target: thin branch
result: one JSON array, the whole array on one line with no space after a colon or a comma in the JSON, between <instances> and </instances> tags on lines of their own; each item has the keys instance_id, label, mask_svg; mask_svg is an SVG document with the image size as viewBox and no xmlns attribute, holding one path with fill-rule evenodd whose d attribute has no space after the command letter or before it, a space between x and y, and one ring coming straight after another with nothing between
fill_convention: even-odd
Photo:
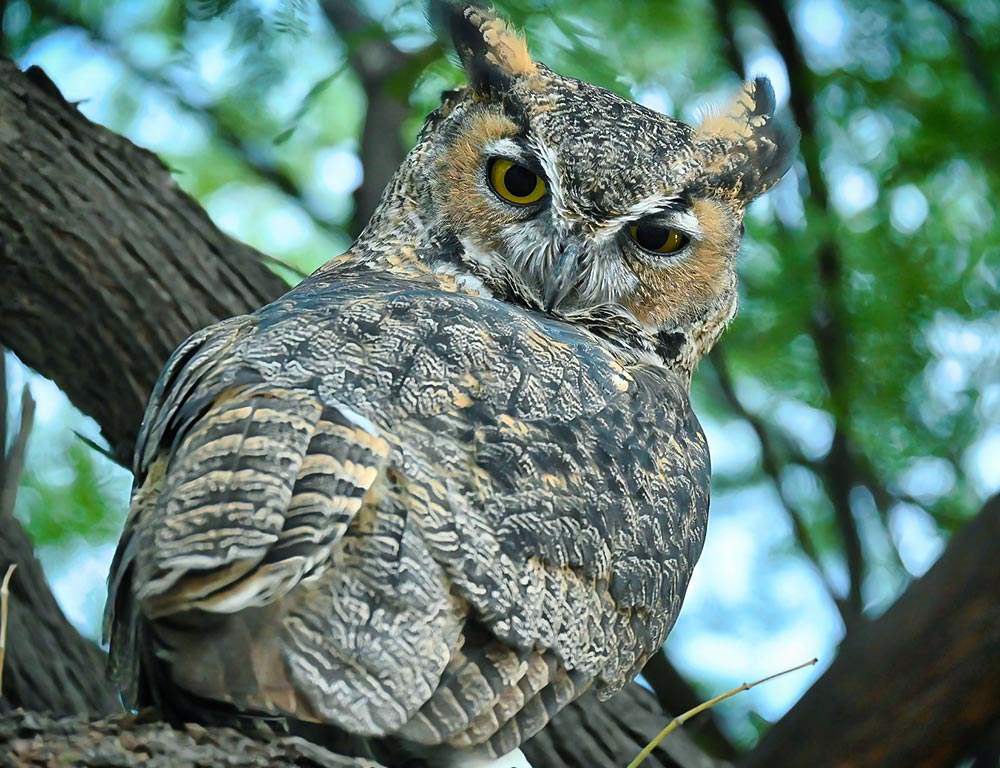
<instances>
[{"instance_id":1,"label":"thin branch","mask_svg":"<svg viewBox=\"0 0 1000 768\"><path fill-rule=\"evenodd\" d=\"M733 689L698 705L671 720L628 766L628 768L638 768L664 738L693 717L742 692L748 691L757 686L818 663L818 659L814 658L806 662L762 678L750 683L744 683Z\"/></svg>"},{"instance_id":2,"label":"thin branch","mask_svg":"<svg viewBox=\"0 0 1000 768\"><path fill-rule=\"evenodd\" d=\"M8 568L0 586L0 696L2 696L3 686L3 676L6 648L7 629L9 604L9 585L12 576L17 567L16 563L11 563Z\"/></svg>"},{"instance_id":3,"label":"thin branch","mask_svg":"<svg viewBox=\"0 0 1000 768\"><path fill-rule=\"evenodd\" d=\"M662 647L650 659L641 673L652 688L661 706L668 712L687 711L699 703L699 697L691 686L670 662ZM709 716L696 723L697 741L713 756L727 760L733 760L739 752L721 727L713 712L709 712Z\"/></svg>"},{"instance_id":4,"label":"thin branch","mask_svg":"<svg viewBox=\"0 0 1000 768\"><path fill-rule=\"evenodd\" d=\"M22 391L21 402L21 413L18 433L13 439L10 450L3 463L3 474L0 483L0 519L6 519L13 515L18 487L22 471L28 438L32 428L35 409L35 402L31 396L29 386L25 385Z\"/></svg>"}]
</instances>

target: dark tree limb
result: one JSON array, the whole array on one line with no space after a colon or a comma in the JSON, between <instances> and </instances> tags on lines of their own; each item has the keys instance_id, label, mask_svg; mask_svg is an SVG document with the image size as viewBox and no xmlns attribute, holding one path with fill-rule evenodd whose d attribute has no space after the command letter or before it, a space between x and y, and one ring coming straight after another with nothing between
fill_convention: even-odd
<instances>
[{"instance_id":1,"label":"dark tree limb","mask_svg":"<svg viewBox=\"0 0 1000 768\"><path fill-rule=\"evenodd\" d=\"M2 482L3 470L6 460L7 449L6 442L8 438L7 431L8 389L6 374L6 350L0 345L0 482ZM0 16L0 21L2 21L2 16Z\"/></svg>"},{"instance_id":2,"label":"dark tree limb","mask_svg":"<svg viewBox=\"0 0 1000 768\"><path fill-rule=\"evenodd\" d=\"M0 699L0 713L6 713L17 707L66 715L97 717L120 711L119 698L105 675L105 654L78 633L66 619L51 593L41 567L34 555L32 544L15 517L0 518L0 568L5 572L9 564L16 563L17 569L10 583L10 598L3 689Z\"/></svg>"},{"instance_id":3,"label":"dark tree limb","mask_svg":"<svg viewBox=\"0 0 1000 768\"><path fill-rule=\"evenodd\" d=\"M4 290L0 292L0 340L27 364L58 383L77 407L98 419L117 459L126 463L153 380L171 352L187 335L219 318L254 309L283 293L285 283L263 266L259 252L220 233L197 203L179 190L159 158L86 119L62 100L52 83L36 67L23 74L9 61L0 59L0 272L4 277ZM109 349L120 350L112 376L106 369Z\"/></svg>"},{"instance_id":4,"label":"dark tree limb","mask_svg":"<svg viewBox=\"0 0 1000 768\"><path fill-rule=\"evenodd\" d=\"M848 390L851 363L845 341L849 337L847 313L843 303L841 254L833 237L828 234L815 250L819 291L812 320L812 334L819 360L820 371L829 391L830 406L835 425L831 449L822 465L824 485L833 506L835 522L839 531L849 579L844 615L848 631L863 616L862 588L866 567L861 540L850 502L851 489L860 484L850 431L850 394ZM790 82L790 108L801 133L800 153L804 159L811 200L823 216L830 215L829 196L821 166L814 103L815 88L785 4L770 0L751 0L754 6L769 28L776 47L785 62ZM725 15L731 11L727 2L720 2L717 6ZM725 21L723 29L731 29L731 23Z\"/></svg>"},{"instance_id":5,"label":"dark tree limb","mask_svg":"<svg viewBox=\"0 0 1000 768\"><path fill-rule=\"evenodd\" d=\"M812 564L846 623L851 613L851 608L844 599L838 596L821 564L819 553L813 542L807 526L792 500L788 495L781 480L781 469L788 462L782 458L789 450L787 443L778 439L760 416L749 411L737 395L725 356L724 343L717 346L709 355L719 388L724 400L738 417L744 420L751 426L761 446L761 462L764 473L769 479L790 522L796 543ZM795 456L796 460L809 465L802 456Z\"/></svg>"},{"instance_id":6,"label":"dark tree limb","mask_svg":"<svg viewBox=\"0 0 1000 768\"><path fill-rule=\"evenodd\" d=\"M121 715L98 721L76 718L56 719L35 713L18 711L0 721L0 767L49 768L53 766L113 766L117 768L178 768L182 766L225 766L235 768L380 768L370 761L338 756L298 737L270 737L266 734L251 735L226 728L203 728L194 724L179 728L129 715Z\"/></svg>"},{"instance_id":7,"label":"dark tree limb","mask_svg":"<svg viewBox=\"0 0 1000 768\"><path fill-rule=\"evenodd\" d=\"M18 485L22 472L27 443L33 424L35 403L26 385L22 391L20 405L20 417L18 431L12 438L9 450L4 451L0 445L0 505L0 520L13 516ZM3 376L0 381L3 385L4 395L3 401L0 405L6 410L6 383ZM0 444L6 439L6 426L2 425L4 430L0 432ZM4 370L0 365L0 373Z\"/></svg>"},{"instance_id":8,"label":"dark tree limb","mask_svg":"<svg viewBox=\"0 0 1000 768\"><path fill-rule=\"evenodd\" d=\"M719 26L719 30L722 40L723 51L725 60L732 71L745 78L745 69L743 57L736 42L736 34L732 16L732 9L731 0L712 0L715 20Z\"/></svg>"},{"instance_id":9,"label":"dark tree limb","mask_svg":"<svg viewBox=\"0 0 1000 768\"><path fill-rule=\"evenodd\" d=\"M836 660L793 709L769 731L757 748L740 763L740 768L800 768L804 766L849 766L853 768L937 768L952 766L975 749L1000 722L1000 559L996 554L1000 536L1000 498L989 499L980 513L955 535L940 560L881 617L857 628L845 641Z\"/></svg>"}]
</instances>

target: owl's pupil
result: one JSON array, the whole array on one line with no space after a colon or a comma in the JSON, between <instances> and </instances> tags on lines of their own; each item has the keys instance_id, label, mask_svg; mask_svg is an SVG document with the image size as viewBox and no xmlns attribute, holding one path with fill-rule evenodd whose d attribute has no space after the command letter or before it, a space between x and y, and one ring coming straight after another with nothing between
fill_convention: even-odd
<instances>
[{"instance_id":1,"label":"owl's pupil","mask_svg":"<svg viewBox=\"0 0 1000 768\"><path fill-rule=\"evenodd\" d=\"M506 172L504 176L504 183L508 191L513 195L519 197L526 197L530 195L534 192L537 182L537 176L531 171L521 166L516 165L512 165Z\"/></svg>"},{"instance_id":2,"label":"owl's pupil","mask_svg":"<svg viewBox=\"0 0 1000 768\"><path fill-rule=\"evenodd\" d=\"M652 251L656 251L662 248L666 243L668 237L670 236L671 230L665 227L645 224L637 226L635 234L635 241L643 248Z\"/></svg>"}]
</instances>

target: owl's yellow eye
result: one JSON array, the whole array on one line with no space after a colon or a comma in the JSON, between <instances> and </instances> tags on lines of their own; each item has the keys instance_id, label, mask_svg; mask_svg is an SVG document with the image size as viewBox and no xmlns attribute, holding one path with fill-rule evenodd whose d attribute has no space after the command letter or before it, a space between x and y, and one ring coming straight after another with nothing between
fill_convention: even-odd
<instances>
[{"instance_id":1,"label":"owl's yellow eye","mask_svg":"<svg viewBox=\"0 0 1000 768\"><path fill-rule=\"evenodd\" d=\"M504 200L517 205L528 205L539 201L546 193L547 189L544 180L532 171L507 159L501 158L493 159L488 168L488 179L493 190Z\"/></svg>"},{"instance_id":2,"label":"owl's yellow eye","mask_svg":"<svg viewBox=\"0 0 1000 768\"><path fill-rule=\"evenodd\" d=\"M688 236L676 229L657 224L640 222L631 226L629 231L633 241L645 250L660 254L671 254L679 251L688 244L689 240Z\"/></svg>"}]
</instances>

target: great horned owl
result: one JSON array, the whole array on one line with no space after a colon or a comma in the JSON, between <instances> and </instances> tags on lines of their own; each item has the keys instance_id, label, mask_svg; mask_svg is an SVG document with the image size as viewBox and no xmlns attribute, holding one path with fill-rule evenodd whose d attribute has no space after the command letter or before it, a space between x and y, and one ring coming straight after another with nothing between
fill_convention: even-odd
<instances>
[{"instance_id":1,"label":"great horned owl","mask_svg":"<svg viewBox=\"0 0 1000 768\"><path fill-rule=\"evenodd\" d=\"M794 133L773 119L774 94L764 78L749 83L728 110L691 127L591 85L558 75L530 57L523 39L491 11L436 1L433 12L455 42L469 85L443 96L358 242L279 300L249 315L226 320L193 335L171 357L152 395L135 454L136 491L111 573L108 620L112 660L129 705L156 704L175 718L260 717L362 737L371 754L391 765L414 753L437 765L453 764L458 755L501 755L515 749L588 688L605 698L632 680L672 627L704 537L710 495L707 443L687 400L691 371L736 311L736 260L745 206L785 174L795 150Z\"/></svg>"}]
</instances>

